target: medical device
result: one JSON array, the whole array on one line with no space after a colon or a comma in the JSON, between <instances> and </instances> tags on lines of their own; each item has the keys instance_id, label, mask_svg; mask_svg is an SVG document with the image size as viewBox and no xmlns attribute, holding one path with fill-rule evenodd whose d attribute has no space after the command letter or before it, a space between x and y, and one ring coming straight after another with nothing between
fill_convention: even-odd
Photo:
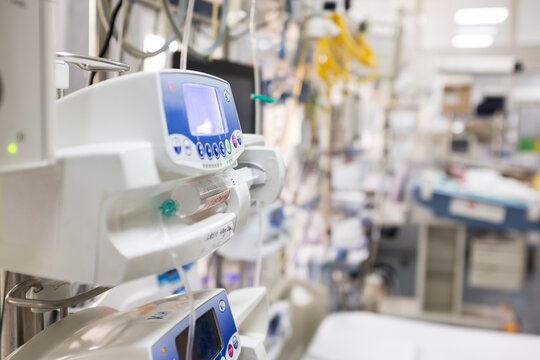
<instances>
[{"instance_id":1,"label":"medical device","mask_svg":"<svg viewBox=\"0 0 540 360\"><path fill-rule=\"evenodd\" d=\"M241 132L230 87L225 81L205 74L188 71L168 71L127 75L86 88L57 101L56 142L56 165L37 170L0 175L0 191L2 198L0 205L0 267L14 271L53 279L110 285L175 268L168 249L177 254L177 261L184 265L210 253L228 240L237 226L247 219L251 201L258 200L271 202L278 196L282 185L284 170L278 149L263 147L260 139L251 140Z\"/></svg>"},{"instance_id":2,"label":"medical device","mask_svg":"<svg viewBox=\"0 0 540 360\"><path fill-rule=\"evenodd\" d=\"M264 146L261 136L249 136L242 133L229 84L221 79L198 72L169 70L160 72L126 75L81 90L56 101L56 164L38 169L6 173L0 176L0 192L3 198L0 206L0 267L13 271L51 279L113 286L129 280L163 272L199 259L227 242L237 227L247 220L252 201L274 202L280 192L284 176L284 167L278 150ZM91 308L70 316L48 328L14 353L13 359L25 359L31 354L39 354L42 359L64 358L105 359L129 356L134 359L182 359L189 309L184 295L153 302L136 310L117 312L105 307ZM196 314L194 360L237 359L240 339L245 339L244 353L259 359L264 359L264 336L267 324L266 290L255 288L253 292L242 292L234 296L238 311L233 319L224 291L214 290L195 294ZM35 307L28 302L45 300L63 302L53 292L36 290L36 280L16 285L7 296L8 304ZM235 322L244 331L237 334Z\"/></svg>"},{"instance_id":3,"label":"medical device","mask_svg":"<svg viewBox=\"0 0 540 360\"><path fill-rule=\"evenodd\" d=\"M50 360L59 359L69 360L82 358L87 360L100 359L167 360L185 360L189 321L188 299L185 293L161 299L131 310L120 312L107 307L92 308L73 314L39 334L12 355L9 360L36 359ZM195 337L192 360L237 360L240 352L240 338L225 291L215 289L194 292L196 318Z\"/></svg>"},{"instance_id":4,"label":"medical device","mask_svg":"<svg viewBox=\"0 0 540 360\"><path fill-rule=\"evenodd\" d=\"M2 48L0 58L0 173L44 166L54 162L52 122L54 115L54 70L55 62L51 35L53 33L52 22L53 5L51 1L1 1L0 6L0 43Z\"/></svg>"}]
</instances>

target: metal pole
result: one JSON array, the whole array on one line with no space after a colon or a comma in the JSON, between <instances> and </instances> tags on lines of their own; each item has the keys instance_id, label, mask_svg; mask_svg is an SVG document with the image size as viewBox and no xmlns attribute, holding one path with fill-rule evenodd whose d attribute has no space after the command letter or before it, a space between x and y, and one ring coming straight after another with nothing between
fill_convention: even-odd
<instances>
[{"instance_id":1,"label":"metal pole","mask_svg":"<svg viewBox=\"0 0 540 360\"><path fill-rule=\"evenodd\" d=\"M3 332L1 332L0 345L0 359L4 359L15 350L26 342L43 329L43 314L39 313L34 313L28 308L17 307L4 302ZM5 284L1 288L1 294L3 300L9 290L19 283L32 277L18 273L8 272L4 272L5 276L1 277L5 279Z\"/></svg>"}]
</instances>

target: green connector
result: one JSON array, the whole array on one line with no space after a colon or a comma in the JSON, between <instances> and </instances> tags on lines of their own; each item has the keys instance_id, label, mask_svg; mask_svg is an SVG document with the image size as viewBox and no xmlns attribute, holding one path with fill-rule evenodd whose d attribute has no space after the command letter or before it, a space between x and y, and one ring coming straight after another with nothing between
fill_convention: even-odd
<instances>
[{"instance_id":1,"label":"green connector","mask_svg":"<svg viewBox=\"0 0 540 360\"><path fill-rule=\"evenodd\" d=\"M166 217L170 217L175 215L177 211L178 207L178 206L177 202L171 199L166 199L162 204L159 209L160 209L162 215Z\"/></svg>"},{"instance_id":2,"label":"green connector","mask_svg":"<svg viewBox=\"0 0 540 360\"><path fill-rule=\"evenodd\" d=\"M274 103L276 100L268 96L253 94L251 94L251 99L254 100L259 100L268 103Z\"/></svg>"}]
</instances>

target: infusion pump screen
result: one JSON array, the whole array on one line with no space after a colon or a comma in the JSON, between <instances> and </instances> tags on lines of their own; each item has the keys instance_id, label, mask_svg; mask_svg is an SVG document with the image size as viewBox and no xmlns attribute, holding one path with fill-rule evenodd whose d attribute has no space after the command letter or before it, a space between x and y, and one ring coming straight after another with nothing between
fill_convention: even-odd
<instances>
[{"instance_id":1,"label":"infusion pump screen","mask_svg":"<svg viewBox=\"0 0 540 360\"><path fill-rule=\"evenodd\" d=\"M220 97L219 93L215 87L211 86L192 83L186 83L182 85L182 89L189 127L190 131L193 136L207 136L220 135L228 132L228 127L225 119L223 106Z\"/></svg>"},{"instance_id":2,"label":"infusion pump screen","mask_svg":"<svg viewBox=\"0 0 540 360\"><path fill-rule=\"evenodd\" d=\"M218 326L217 320L214 309L211 309L196 320L194 341L193 345L192 360L213 360L219 354L223 347L223 341ZM181 334L176 337L175 341L178 354L179 360L185 360L188 336L188 329L185 329Z\"/></svg>"}]
</instances>

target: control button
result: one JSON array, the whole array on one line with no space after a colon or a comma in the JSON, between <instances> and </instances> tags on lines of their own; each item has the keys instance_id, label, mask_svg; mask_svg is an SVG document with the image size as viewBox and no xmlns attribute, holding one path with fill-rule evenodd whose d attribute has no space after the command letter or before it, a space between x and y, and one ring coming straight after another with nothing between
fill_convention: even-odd
<instances>
[{"instance_id":1,"label":"control button","mask_svg":"<svg viewBox=\"0 0 540 360\"><path fill-rule=\"evenodd\" d=\"M212 148L213 148L213 152L216 158L219 158L220 153L219 152L218 145L215 143L213 143Z\"/></svg>"},{"instance_id":2,"label":"control button","mask_svg":"<svg viewBox=\"0 0 540 360\"><path fill-rule=\"evenodd\" d=\"M230 95L228 91L226 90L224 90L223 95L224 95L224 99L228 102L230 102Z\"/></svg>"},{"instance_id":3,"label":"control button","mask_svg":"<svg viewBox=\"0 0 540 360\"><path fill-rule=\"evenodd\" d=\"M222 355L221 360L225 360L227 359L223 356Z\"/></svg>"},{"instance_id":4,"label":"control button","mask_svg":"<svg viewBox=\"0 0 540 360\"><path fill-rule=\"evenodd\" d=\"M219 308L220 312L224 312L226 308L226 304L224 300L221 300L219 303Z\"/></svg>"},{"instance_id":5,"label":"control button","mask_svg":"<svg viewBox=\"0 0 540 360\"><path fill-rule=\"evenodd\" d=\"M227 349L229 357L231 357L232 358L234 354L234 350L232 345L230 343L228 346L228 349Z\"/></svg>"},{"instance_id":6,"label":"control button","mask_svg":"<svg viewBox=\"0 0 540 360\"><path fill-rule=\"evenodd\" d=\"M212 159L213 157L212 149L210 145L208 143L204 145L206 146L205 147L206 153L209 159Z\"/></svg>"},{"instance_id":7,"label":"control button","mask_svg":"<svg viewBox=\"0 0 540 360\"><path fill-rule=\"evenodd\" d=\"M187 155L190 156L192 153L192 149L191 142L187 140L184 140L184 149Z\"/></svg>"},{"instance_id":8,"label":"control button","mask_svg":"<svg viewBox=\"0 0 540 360\"><path fill-rule=\"evenodd\" d=\"M198 154L201 159L204 159L205 151L204 153L204 148L201 142L198 142L197 144L197 148Z\"/></svg>"},{"instance_id":9,"label":"control button","mask_svg":"<svg viewBox=\"0 0 540 360\"><path fill-rule=\"evenodd\" d=\"M171 143L175 152L178 154L180 154L182 149L181 148L181 144L180 139L179 139L176 137L172 137L171 139Z\"/></svg>"},{"instance_id":10,"label":"control button","mask_svg":"<svg viewBox=\"0 0 540 360\"><path fill-rule=\"evenodd\" d=\"M223 156L225 156L226 152L225 146L223 142L220 142L219 144L219 148L222 155Z\"/></svg>"},{"instance_id":11,"label":"control button","mask_svg":"<svg viewBox=\"0 0 540 360\"><path fill-rule=\"evenodd\" d=\"M233 335L232 342L234 349L238 349L238 346L239 344L237 336L235 335L234 337Z\"/></svg>"},{"instance_id":12,"label":"control button","mask_svg":"<svg viewBox=\"0 0 540 360\"><path fill-rule=\"evenodd\" d=\"M237 148L238 145L237 140L235 135L232 135L232 142L234 147Z\"/></svg>"},{"instance_id":13,"label":"control button","mask_svg":"<svg viewBox=\"0 0 540 360\"><path fill-rule=\"evenodd\" d=\"M237 138L238 144L241 145L242 145L242 139L240 135L238 135Z\"/></svg>"},{"instance_id":14,"label":"control button","mask_svg":"<svg viewBox=\"0 0 540 360\"><path fill-rule=\"evenodd\" d=\"M230 154L231 152L231 145L228 139L225 140L226 151Z\"/></svg>"}]
</instances>

